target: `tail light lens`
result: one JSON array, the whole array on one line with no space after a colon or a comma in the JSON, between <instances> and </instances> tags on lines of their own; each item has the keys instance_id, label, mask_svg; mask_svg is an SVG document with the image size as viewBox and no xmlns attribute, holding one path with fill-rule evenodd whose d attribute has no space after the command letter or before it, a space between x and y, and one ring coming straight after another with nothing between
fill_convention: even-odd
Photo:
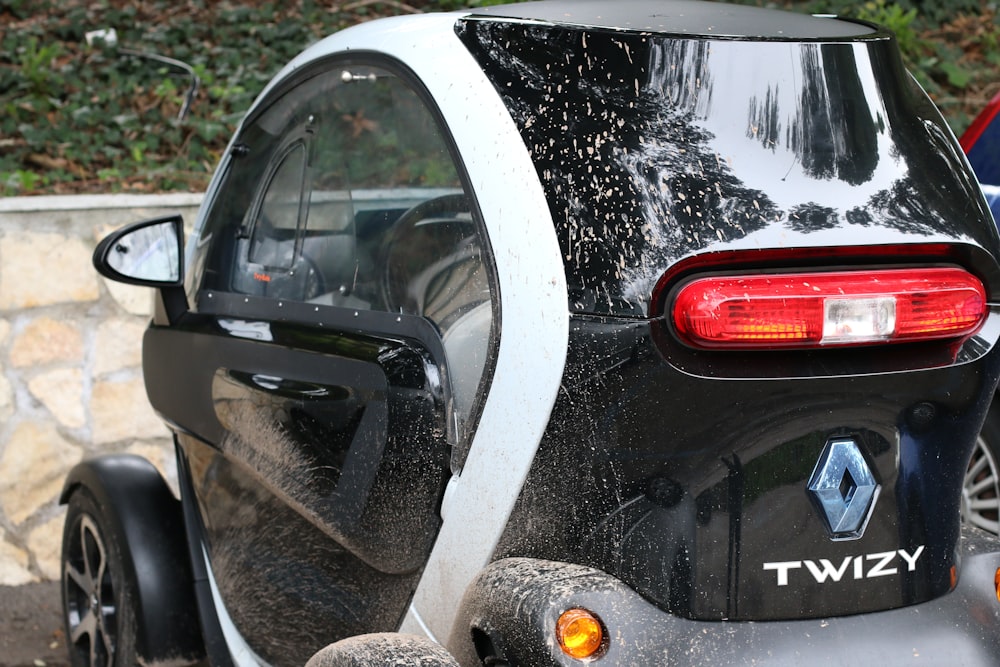
<instances>
[{"instance_id":1,"label":"tail light lens","mask_svg":"<svg viewBox=\"0 0 1000 667\"><path fill-rule=\"evenodd\" d=\"M672 301L672 321L680 339L695 348L716 349L802 348L902 342L965 337L977 331L987 315L986 289L978 278L960 268L928 268L701 277L682 286Z\"/></svg>"}]
</instances>

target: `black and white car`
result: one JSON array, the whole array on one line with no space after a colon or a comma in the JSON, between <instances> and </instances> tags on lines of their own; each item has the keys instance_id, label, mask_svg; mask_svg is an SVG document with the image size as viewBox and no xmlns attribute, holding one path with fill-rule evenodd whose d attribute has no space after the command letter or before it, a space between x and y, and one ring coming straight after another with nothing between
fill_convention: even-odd
<instances>
[{"instance_id":1,"label":"black and white car","mask_svg":"<svg viewBox=\"0 0 1000 667\"><path fill-rule=\"evenodd\" d=\"M419 665L912 664L996 664L1000 658L1000 558L995 541L959 520L964 475L1000 373L1000 237L962 151L935 108L903 68L892 35L868 24L739 6L671 0L556 0L385 20L343 31L311 47L281 71L247 113L218 169L185 250L179 217L144 221L101 242L94 263L106 276L157 288L156 313L143 341L148 399L176 435L180 499L143 459L113 456L81 463L65 485L64 600L73 665L177 664L206 658L214 665Z\"/></svg>"}]
</instances>

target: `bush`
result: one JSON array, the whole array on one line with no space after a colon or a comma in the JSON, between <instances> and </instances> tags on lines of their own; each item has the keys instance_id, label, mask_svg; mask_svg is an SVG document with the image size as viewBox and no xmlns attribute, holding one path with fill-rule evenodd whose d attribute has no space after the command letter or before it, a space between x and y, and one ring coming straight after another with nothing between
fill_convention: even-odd
<instances>
[{"instance_id":1,"label":"bush","mask_svg":"<svg viewBox=\"0 0 1000 667\"><path fill-rule=\"evenodd\" d=\"M501 0L371 0L280 2L276 0L248 0L242 6L214 0L60 0L6 0L0 7L0 190L5 194L203 190L238 119L274 73L304 47L331 32L374 17L395 13L497 4ZM994 70L1000 62L1000 34L993 9L974 0L960 0L979 12L955 15L944 10L946 0L926 0L919 5L873 0L860 4L843 0L812 0L788 5L805 12L833 11L886 24L896 31L908 63L959 132L996 89ZM188 63L202 83L187 115L180 117L192 80L184 68L138 53L162 56ZM116 30L116 46L97 39L89 46L85 35L100 28Z\"/></svg>"},{"instance_id":2,"label":"bush","mask_svg":"<svg viewBox=\"0 0 1000 667\"><path fill-rule=\"evenodd\" d=\"M8 0L0 11L0 187L7 194L137 191L202 190L239 118L274 73L295 54L324 35L375 16L457 3L452 1L403 3L362 1L335 4L332 8L307 0L298 3L259 1L242 6L208 0L148 0L136 3L125 0L41 0ZM179 116L193 79L183 68L141 54L165 56L191 65L202 85L186 117ZM87 32L114 28L118 42L113 45L98 39L87 45Z\"/></svg>"}]
</instances>

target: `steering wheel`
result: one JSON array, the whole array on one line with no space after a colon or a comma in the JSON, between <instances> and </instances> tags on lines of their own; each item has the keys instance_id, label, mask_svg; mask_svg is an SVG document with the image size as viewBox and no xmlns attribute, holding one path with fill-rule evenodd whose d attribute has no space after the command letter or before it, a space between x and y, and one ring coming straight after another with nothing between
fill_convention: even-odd
<instances>
[{"instance_id":1,"label":"steering wheel","mask_svg":"<svg viewBox=\"0 0 1000 667\"><path fill-rule=\"evenodd\" d=\"M279 239L274 225L266 215L260 214L248 238L238 240L237 254L238 274L233 276L234 288L243 293L252 293L277 299L290 299L300 301L307 301L325 292L325 278L313 259L295 250L295 238ZM271 279L259 285L250 279L256 272L267 273ZM247 292L246 284L255 285L260 288Z\"/></svg>"},{"instance_id":2,"label":"steering wheel","mask_svg":"<svg viewBox=\"0 0 1000 667\"><path fill-rule=\"evenodd\" d=\"M421 315L421 301L408 292L412 279L448 253L442 251L474 233L472 220L468 217L470 210L469 198L464 194L452 194L429 199L410 208L399 217L381 245L379 255L380 277L380 294L387 311Z\"/></svg>"}]
</instances>

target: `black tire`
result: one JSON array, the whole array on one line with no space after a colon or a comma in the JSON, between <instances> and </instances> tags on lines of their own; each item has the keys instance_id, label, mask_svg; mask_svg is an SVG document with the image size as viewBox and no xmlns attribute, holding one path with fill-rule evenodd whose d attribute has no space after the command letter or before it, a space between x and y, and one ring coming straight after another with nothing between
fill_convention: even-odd
<instances>
[{"instance_id":1,"label":"black tire","mask_svg":"<svg viewBox=\"0 0 1000 667\"><path fill-rule=\"evenodd\" d=\"M137 664L136 637L136 594L126 575L122 555L124 546L111 521L87 488L81 487L73 492L68 501L68 509L64 528L61 559L63 612L70 663L75 667L123 667Z\"/></svg>"},{"instance_id":2,"label":"black tire","mask_svg":"<svg viewBox=\"0 0 1000 667\"><path fill-rule=\"evenodd\" d=\"M994 402L991 406L979 436L964 480L961 506L962 520L969 524L996 535L1000 533L1000 405Z\"/></svg>"},{"instance_id":3,"label":"black tire","mask_svg":"<svg viewBox=\"0 0 1000 667\"><path fill-rule=\"evenodd\" d=\"M307 663L305 667L459 667L459 663L440 645L424 637L395 633L375 633L348 638L329 645L315 654Z\"/></svg>"}]
</instances>

